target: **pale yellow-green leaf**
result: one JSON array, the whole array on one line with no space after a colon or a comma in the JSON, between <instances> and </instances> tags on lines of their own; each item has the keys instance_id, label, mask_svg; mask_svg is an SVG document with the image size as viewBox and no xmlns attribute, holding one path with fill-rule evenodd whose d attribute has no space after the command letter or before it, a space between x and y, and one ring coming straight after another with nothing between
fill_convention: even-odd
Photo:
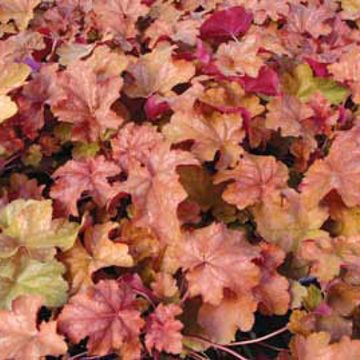
<instances>
[{"instance_id":1,"label":"pale yellow-green leaf","mask_svg":"<svg viewBox=\"0 0 360 360\"><path fill-rule=\"evenodd\" d=\"M328 217L327 209L319 207L307 207L304 203L300 195L293 190L291 190L282 195L275 195L267 199L263 204L253 207L252 210L257 226L257 231L265 240L278 245L286 252L296 251L301 241L308 239L315 239L324 236L327 234L321 227Z\"/></svg>"},{"instance_id":2,"label":"pale yellow-green leaf","mask_svg":"<svg viewBox=\"0 0 360 360\"><path fill-rule=\"evenodd\" d=\"M41 0L0 0L0 22L5 23L11 20L14 20L19 30L22 31L26 29L31 19L33 18L34 14L33 10L34 10L36 6L40 4Z\"/></svg>"},{"instance_id":3,"label":"pale yellow-green leaf","mask_svg":"<svg viewBox=\"0 0 360 360\"><path fill-rule=\"evenodd\" d=\"M343 10L349 13L355 13L360 12L360 0L341 0L341 5Z\"/></svg>"},{"instance_id":4,"label":"pale yellow-green leaf","mask_svg":"<svg viewBox=\"0 0 360 360\"><path fill-rule=\"evenodd\" d=\"M76 239L79 228L79 224L70 222L65 219L60 219L52 220L52 204L51 200L42 200L44 201L19 199L10 203L0 211L0 227L1 231L0 238L0 258L8 258L16 254L20 248L26 248L31 257L40 260L49 260L54 256L56 249L67 250L72 247Z\"/></svg>"},{"instance_id":5,"label":"pale yellow-green leaf","mask_svg":"<svg viewBox=\"0 0 360 360\"><path fill-rule=\"evenodd\" d=\"M29 75L31 73L31 69L28 65L24 64L16 63L8 63L2 65L0 61L1 68L0 75L0 95L5 95L12 90L23 85L26 79Z\"/></svg>"},{"instance_id":6,"label":"pale yellow-green leaf","mask_svg":"<svg viewBox=\"0 0 360 360\"><path fill-rule=\"evenodd\" d=\"M19 296L27 294L38 295L44 297L44 306L55 307L60 306L66 303L68 286L66 281L62 277L65 271L64 267L60 262L53 260L46 262L41 262L31 259L26 254L21 254L5 260L0 260L0 308L10 308L12 300Z\"/></svg>"},{"instance_id":7,"label":"pale yellow-green leaf","mask_svg":"<svg viewBox=\"0 0 360 360\"><path fill-rule=\"evenodd\" d=\"M65 66L69 64L74 61L78 60L89 55L95 46L93 44L69 43L65 43L59 47L56 52L59 57L59 62L60 64Z\"/></svg>"},{"instance_id":8,"label":"pale yellow-green leaf","mask_svg":"<svg viewBox=\"0 0 360 360\"><path fill-rule=\"evenodd\" d=\"M301 101L308 101L314 93L319 92L332 104L338 104L345 100L349 93L348 89L331 79L320 77L315 77L311 68L308 64L299 64L294 70L292 76L288 74L286 77L286 86L288 91L292 94L297 96Z\"/></svg>"},{"instance_id":9,"label":"pale yellow-green leaf","mask_svg":"<svg viewBox=\"0 0 360 360\"><path fill-rule=\"evenodd\" d=\"M10 97L5 95L0 95L0 124L17 113L18 109L16 103L12 101Z\"/></svg>"}]
</instances>

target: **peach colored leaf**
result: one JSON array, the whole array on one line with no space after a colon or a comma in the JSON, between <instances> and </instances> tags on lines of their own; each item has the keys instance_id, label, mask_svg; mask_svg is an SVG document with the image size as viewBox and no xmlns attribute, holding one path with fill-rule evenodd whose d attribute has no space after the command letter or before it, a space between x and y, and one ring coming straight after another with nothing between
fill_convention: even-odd
<instances>
[{"instance_id":1,"label":"peach colored leaf","mask_svg":"<svg viewBox=\"0 0 360 360\"><path fill-rule=\"evenodd\" d=\"M315 204L319 201L332 190L336 190L344 202L347 207L352 207L360 204L360 174L359 170L360 162L360 126L354 126L351 130L338 133L330 149L328 156L323 159L316 160L310 167L306 174L300 186L300 189L306 201L310 204Z\"/></svg>"},{"instance_id":2,"label":"peach colored leaf","mask_svg":"<svg viewBox=\"0 0 360 360\"><path fill-rule=\"evenodd\" d=\"M328 234L320 228L328 217L327 209L318 206L312 207L308 206L300 195L294 189L288 189L279 194L275 194L265 202L252 208L252 212L255 218L258 233L267 241L277 244L286 252L292 251L296 250L300 242L309 238L317 238Z\"/></svg>"},{"instance_id":3,"label":"peach colored leaf","mask_svg":"<svg viewBox=\"0 0 360 360\"><path fill-rule=\"evenodd\" d=\"M155 275L154 283L153 281L151 284L151 288L156 296L160 298L171 298L177 295L178 291L178 287L177 286L176 281L172 275L168 273L164 272L160 272Z\"/></svg>"},{"instance_id":4,"label":"peach colored leaf","mask_svg":"<svg viewBox=\"0 0 360 360\"><path fill-rule=\"evenodd\" d=\"M259 270L251 261L258 256L258 249L247 243L242 232L232 230L228 230L224 224L217 224L213 223L212 225L185 233L183 241L179 244L178 255L180 265L185 273L189 286L189 291L191 296L201 295L204 301L214 305L219 305L224 296L223 293L225 289L229 289L237 293L242 294L246 293L259 283Z\"/></svg>"},{"instance_id":5,"label":"peach colored leaf","mask_svg":"<svg viewBox=\"0 0 360 360\"><path fill-rule=\"evenodd\" d=\"M326 302L332 309L336 314L346 317L350 317L354 312L356 308L360 303L360 288L356 285L352 285L343 281L339 280L335 280L329 284L326 290Z\"/></svg>"},{"instance_id":6,"label":"peach colored leaf","mask_svg":"<svg viewBox=\"0 0 360 360\"><path fill-rule=\"evenodd\" d=\"M246 111L250 113L251 117L254 117L261 114L265 109L264 106L260 104L260 100L257 96L246 93L243 87L244 85L247 92L252 92L251 87L248 90L246 84L249 84L249 79L254 79L249 77L241 77L242 80L238 82L233 81L229 82L225 82L215 86L208 88L200 93L199 100L221 112L231 114L242 113L241 109L246 109ZM264 79L265 75L261 73L262 85L266 86ZM255 79L255 82L259 81Z\"/></svg>"},{"instance_id":7,"label":"peach colored leaf","mask_svg":"<svg viewBox=\"0 0 360 360\"><path fill-rule=\"evenodd\" d=\"M159 237L163 244L174 242L179 239L180 233L180 227L179 220L177 216L177 208L180 202L186 199L187 194L179 181L179 175L175 172L178 165L186 165L197 164L197 162L190 153L179 150L170 150L170 143L166 142L160 142L151 152L145 167L137 162L133 162L129 168L129 175L127 181L121 184L120 189L125 192L131 194L135 210L134 220L136 226L150 227Z\"/></svg>"},{"instance_id":8,"label":"peach colored leaf","mask_svg":"<svg viewBox=\"0 0 360 360\"><path fill-rule=\"evenodd\" d=\"M248 75L248 76L256 78L258 75L261 68L264 64L263 59L258 54L260 45L256 34L245 36L240 42L236 41L225 43L220 45L216 53L216 59L215 63L219 70L226 76Z\"/></svg>"},{"instance_id":9,"label":"peach colored leaf","mask_svg":"<svg viewBox=\"0 0 360 360\"><path fill-rule=\"evenodd\" d=\"M65 306L58 319L58 326L60 331L70 338L72 342L77 343L89 336L87 346L90 354L102 356L114 351L118 351L127 350L126 346L139 347L138 340L141 328L144 326L144 322L136 308L135 295L131 288L122 282L118 282L113 280L102 280L96 286L92 286L72 297L69 302Z\"/></svg>"},{"instance_id":10,"label":"peach colored leaf","mask_svg":"<svg viewBox=\"0 0 360 360\"><path fill-rule=\"evenodd\" d=\"M181 332L183 325L176 317L182 314L182 310L180 306L173 304L166 305L160 304L157 307L154 313L150 314L147 320L145 340L146 347L149 352L151 352L153 348L160 352L164 351L173 354L180 354L182 350L182 336Z\"/></svg>"},{"instance_id":11,"label":"peach colored leaf","mask_svg":"<svg viewBox=\"0 0 360 360\"><path fill-rule=\"evenodd\" d=\"M311 4L308 6L301 4L291 4L290 7L289 22L288 20L287 28L291 31L299 33L307 33L316 38L317 38L323 35L328 35L332 31L332 27L326 21L334 17L335 11L324 5L323 6L319 5Z\"/></svg>"},{"instance_id":12,"label":"peach colored leaf","mask_svg":"<svg viewBox=\"0 0 360 360\"><path fill-rule=\"evenodd\" d=\"M236 332L239 329L245 332L251 330L255 319L254 314L257 308L257 300L249 293L238 296L226 295L218 305L212 305L205 302L200 308L198 316L198 323L205 331L207 336L213 341L226 344L234 340Z\"/></svg>"},{"instance_id":13,"label":"peach colored leaf","mask_svg":"<svg viewBox=\"0 0 360 360\"><path fill-rule=\"evenodd\" d=\"M338 275L339 275L341 267L351 270L360 270L356 260L360 255L360 239L357 235L352 237L320 238L313 240L307 240L302 243L299 249L298 256L307 262L311 265L311 274L315 276L322 282L328 282Z\"/></svg>"},{"instance_id":14,"label":"peach colored leaf","mask_svg":"<svg viewBox=\"0 0 360 360\"><path fill-rule=\"evenodd\" d=\"M17 97L17 102L19 109L19 116L21 123L22 130L26 136L32 140L36 138L40 129L45 125L45 111L44 106L49 98L51 88L53 84L53 80L57 70L58 64L43 64L37 73L33 72L31 80L24 87L21 96Z\"/></svg>"},{"instance_id":15,"label":"peach colored leaf","mask_svg":"<svg viewBox=\"0 0 360 360\"><path fill-rule=\"evenodd\" d=\"M79 60L71 63L65 70L57 74L51 89L50 103L53 113L61 121L72 124L72 139L75 140L88 142L95 141L102 137L107 129L117 129L123 121L122 117L118 116L111 108L112 104L120 97L119 93L123 82L120 77L114 76L106 78L101 81L97 79L97 75L93 67L88 63Z\"/></svg>"},{"instance_id":16,"label":"peach colored leaf","mask_svg":"<svg viewBox=\"0 0 360 360\"><path fill-rule=\"evenodd\" d=\"M239 144L243 139L245 135L242 118L240 114L222 114L217 113L208 119L196 113L180 112L176 112L172 117L170 123L166 125L162 130L167 139L173 143L177 143L188 140L193 140L192 152L203 162L213 160L217 151L220 151L220 158L216 167L224 168L235 165L239 158L239 155L243 152L242 148Z\"/></svg>"},{"instance_id":17,"label":"peach colored leaf","mask_svg":"<svg viewBox=\"0 0 360 360\"><path fill-rule=\"evenodd\" d=\"M229 170L224 170L217 173L214 179L215 184L230 180L235 180L227 186L223 194L223 199L229 203L235 205L241 210L248 206L265 201L268 196L286 187L288 176L288 171L286 166L271 156L258 156L245 154L241 159L235 169Z\"/></svg>"},{"instance_id":18,"label":"peach colored leaf","mask_svg":"<svg viewBox=\"0 0 360 360\"><path fill-rule=\"evenodd\" d=\"M268 103L267 107L268 111L265 124L268 129L276 130L280 129L282 136L293 136L297 137L302 135L304 133L303 128L303 121L313 116L314 113L310 106L304 104L294 96L288 95L285 94L274 98Z\"/></svg>"},{"instance_id":19,"label":"peach colored leaf","mask_svg":"<svg viewBox=\"0 0 360 360\"><path fill-rule=\"evenodd\" d=\"M61 260L67 265L68 271L71 281L71 288L74 293L92 283L92 274L99 269L112 266L125 267L130 267L135 264L129 253L129 248L126 244L113 241L109 239L109 233L113 230L117 229L118 224L110 222L102 224L98 224L86 229L84 236L84 247L79 240L76 245L68 251L61 255Z\"/></svg>"},{"instance_id":20,"label":"peach colored leaf","mask_svg":"<svg viewBox=\"0 0 360 360\"><path fill-rule=\"evenodd\" d=\"M75 294L80 290L88 287L93 284L90 268L92 260L93 260L91 256L88 252L84 247L80 241L77 241L71 249L60 255L61 262L65 265L67 269L66 278L70 285L70 294Z\"/></svg>"},{"instance_id":21,"label":"peach colored leaf","mask_svg":"<svg viewBox=\"0 0 360 360\"><path fill-rule=\"evenodd\" d=\"M289 16L290 9L289 4L292 1L280 0L274 0L270 3L266 0L258 0L257 4L254 8L256 9L255 16L255 23L259 24L263 24L268 17L274 21L279 21L281 18Z\"/></svg>"},{"instance_id":22,"label":"peach colored leaf","mask_svg":"<svg viewBox=\"0 0 360 360\"><path fill-rule=\"evenodd\" d=\"M195 68L193 64L185 60L172 60L172 52L174 47L166 43L165 45L161 44L150 52L140 57L136 63L127 67L134 80L125 85L125 91L127 95L133 98L142 97L146 98L155 93L159 93L163 95L168 94L173 87L179 84L188 82L195 74Z\"/></svg>"},{"instance_id":23,"label":"peach colored leaf","mask_svg":"<svg viewBox=\"0 0 360 360\"><path fill-rule=\"evenodd\" d=\"M116 76L118 76L127 68L129 61L126 55L122 51L110 49L108 46L103 45L101 46L97 46L90 57L86 61L93 69L97 76L97 79L101 81Z\"/></svg>"},{"instance_id":24,"label":"peach colored leaf","mask_svg":"<svg viewBox=\"0 0 360 360\"><path fill-rule=\"evenodd\" d=\"M263 242L260 244L261 252L261 257L255 262L260 267L261 273L261 282L254 290L255 297L259 303L259 310L266 315L285 315L289 309L290 303L289 283L288 279L277 272L277 268L284 262L286 253L281 249L273 244Z\"/></svg>"},{"instance_id":25,"label":"peach colored leaf","mask_svg":"<svg viewBox=\"0 0 360 360\"><path fill-rule=\"evenodd\" d=\"M328 64L328 69L335 79L342 82L349 82L349 85L352 91L352 98L355 103L360 103L360 89L359 84L360 78L358 69L360 68L360 64L359 47L355 45L351 45L348 50L341 54L340 58L335 62L329 65Z\"/></svg>"},{"instance_id":26,"label":"peach colored leaf","mask_svg":"<svg viewBox=\"0 0 360 360\"><path fill-rule=\"evenodd\" d=\"M43 303L40 296L28 295L19 297L13 301L11 310L0 310L0 350L2 359L27 360L37 360L48 355L57 356L64 354L67 350L67 346L64 338L56 333L56 321L43 322L37 327L37 314Z\"/></svg>"},{"instance_id":27,"label":"peach colored leaf","mask_svg":"<svg viewBox=\"0 0 360 360\"><path fill-rule=\"evenodd\" d=\"M120 168L112 162L106 160L104 156L99 156L95 158L89 158L78 160L70 160L64 165L57 169L53 175L55 182L51 189L50 196L58 201L64 208L67 214L78 215L77 205L77 201L85 191L90 195L97 205L101 206L105 206L108 201L115 196L118 192L117 186L109 184L108 178L120 174Z\"/></svg>"},{"instance_id":28,"label":"peach colored leaf","mask_svg":"<svg viewBox=\"0 0 360 360\"><path fill-rule=\"evenodd\" d=\"M136 161L142 163L146 163L148 160L152 149L156 147L157 144L163 140L162 134L158 133L156 128L150 124L137 125L133 123L128 123L119 131L118 135L111 140L111 144L113 152L113 158L117 161L119 161L121 168L127 171L131 162Z\"/></svg>"},{"instance_id":29,"label":"peach colored leaf","mask_svg":"<svg viewBox=\"0 0 360 360\"><path fill-rule=\"evenodd\" d=\"M19 30L23 31L27 28L30 21L34 17L33 11L36 6L40 4L41 0L2 0L0 4L0 23L6 23L11 20L14 20Z\"/></svg>"},{"instance_id":30,"label":"peach colored leaf","mask_svg":"<svg viewBox=\"0 0 360 360\"><path fill-rule=\"evenodd\" d=\"M356 359L360 358L360 340L352 340L348 337L344 337L337 343L329 344L330 340L330 334L326 332L319 332L317 333L313 333L306 338L300 335L296 336L291 346L292 353L295 360L323 360Z\"/></svg>"},{"instance_id":31,"label":"peach colored leaf","mask_svg":"<svg viewBox=\"0 0 360 360\"><path fill-rule=\"evenodd\" d=\"M136 36L136 23L139 18L146 15L150 9L143 4L141 0L109 0L104 3L102 0L93 0L93 10L95 14L95 22L100 30L106 33L110 33L111 35L126 38L130 38Z\"/></svg>"},{"instance_id":32,"label":"peach colored leaf","mask_svg":"<svg viewBox=\"0 0 360 360\"><path fill-rule=\"evenodd\" d=\"M109 266L130 267L134 265L131 257L128 252L128 246L123 243L111 241L109 235L111 231L117 229L118 224L110 222L106 223L100 224L86 230L84 237L84 244L86 248L91 255L92 259L89 269L91 273L101 268Z\"/></svg>"},{"instance_id":33,"label":"peach colored leaf","mask_svg":"<svg viewBox=\"0 0 360 360\"><path fill-rule=\"evenodd\" d=\"M355 46L351 46L348 51L344 52L340 57L338 61L328 65L328 70L333 74L335 79L342 82L347 81L352 81L356 82L360 80L360 76L358 70L360 66L360 60L359 47Z\"/></svg>"}]
</instances>

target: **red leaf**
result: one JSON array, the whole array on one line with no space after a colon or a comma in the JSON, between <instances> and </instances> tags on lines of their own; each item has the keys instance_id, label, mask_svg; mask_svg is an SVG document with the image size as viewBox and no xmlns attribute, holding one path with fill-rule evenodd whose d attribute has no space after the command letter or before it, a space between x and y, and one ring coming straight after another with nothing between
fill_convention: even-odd
<instances>
[{"instance_id":1,"label":"red leaf","mask_svg":"<svg viewBox=\"0 0 360 360\"><path fill-rule=\"evenodd\" d=\"M246 92L261 93L265 95L274 96L279 94L280 84L278 73L269 67L263 66L260 70L258 75L255 79L247 75L243 76L239 80Z\"/></svg>"},{"instance_id":2,"label":"red leaf","mask_svg":"<svg viewBox=\"0 0 360 360\"><path fill-rule=\"evenodd\" d=\"M253 15L249 12L245 10L242 6L236 6L220 11L216 12L205 21L202 25L200 29L200 34L202 39L213 39L219 41L225 41L246 33L249 28L251 24L253 19Z\"/></svg>"}]
</instances>

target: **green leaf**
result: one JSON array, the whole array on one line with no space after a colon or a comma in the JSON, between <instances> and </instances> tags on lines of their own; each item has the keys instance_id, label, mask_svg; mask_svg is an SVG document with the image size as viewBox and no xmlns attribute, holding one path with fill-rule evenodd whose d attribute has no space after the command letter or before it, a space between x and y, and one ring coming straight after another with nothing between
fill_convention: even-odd
<instances>
[{"instance_id":1,"label":"green leaf","mask_svg":"<svg viewBox=\"0 0 360 360\"><path fill-rule=\"evenodd\" d=\"M345 100L349 93L348 89L340 85L335 81L330 79L320 78L315 78L315 80L317 88L324 96L329 102L333 104L337 104L341 103Z\"/></svg>"},{"instance_id":2,"label":"green leaf","mask_svg":"<svg viewBox=\"0 0 360 360\"><path fill-rule=\"evenodd\" d=\"M339 104L345 100L349 93L348 89L335 81L331 79L318 77L314 77L313 72L311 68L308 64L301 64L296 67L294 71L292 80L287 80L293 83L289 85L291 90L296 89L294 94L302 101L307 101L315 92L319 91L330 103L335 104Z\"/></svg>"},{"instance_id":3,"label":"green leaf","mask_svg":"<svg viewBox=\"0 0 360 360\"><path fill-rule=\"evenodd\" d=\"M98 143L83 143L79 142L77 143L76 143L72 151L72 154L75 159L82 158L92 157L96 156L96 155L100 149L100 147Z\"/></svg>"},{"instance_id":4,"label":"green leaf","mask_svg":"<svg viewBox=\"0 0 360 360\"><path fill-rule=\"evenodd\" d=\"M56 252L57 247L64 251L70 249L76 240L79 229L79 224L70 222L65 219L60 219L52 220L52 204L51 200L43 200L43 201L18 199L10 203L0 211L0 259L8 258L15 255L20 248L26 248L31 258L39 260L48 260L52 259Z\"/></svg>"},{"instance_id":5,"label":"green leaf","mask_svg":"<svg viewBox=\"0 0 360 360\"><path fill-rule=\"evenodd\" d=\"M313 94L317 91L316 84L315 84L313 75L312 70L310 66L306 64L301 64L296 67L294 71L294 75L298 85L297 87L296 96L302 100L306 101Z\"/></svg>"},{"instance_id":6,"label":"green leaf","mask_svg":"<svg viewBox=\"0 0 360 360\"><path fill-rule=\"evenodd\" d=\"M312 311L317 308L320 304L322 300L322 297L321 290L317 287L313 285L310 285L307 290L307 296L303 298L303 302L306 309L310 311Z\"/></svg>"},{"instance_id":7,"label":"green leaf","mask_svg":"<svg viewBox=\"0 0 360 360\"><path fill-rule=\"evenodd\" d=\"M18 254L17 256L4 260L0 260L0 308L6 308L10 309L12 300L22 295L27 294L39 295L43 297L45 306L56 307L63 305L67 299L68 284L62 277L65 271L65 267L60 262L53 260L46 262L41 262L34 260L23 254Z\"/></svg>"}]
</instances>

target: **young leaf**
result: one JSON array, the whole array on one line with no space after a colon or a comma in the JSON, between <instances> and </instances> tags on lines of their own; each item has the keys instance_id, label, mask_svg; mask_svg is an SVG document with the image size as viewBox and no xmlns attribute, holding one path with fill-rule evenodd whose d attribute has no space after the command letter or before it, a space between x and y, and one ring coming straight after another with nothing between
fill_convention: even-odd
<instances>
[{"instance_id":1,"label":"young leaf","mask_svg":"<svg viewBox=\"0 0 360 360\"><path fill-rule=\"evenodd\" d=\"M182 308L174 304L165 305L161 304L156 308L155 312L150 315L147 322L146 331L145 342L147 350L151 352L153 348L161 352L162 351L173 354L179 354L182 350L182 336L181 332L183 325L176 317L182 313Z\"/></svg>"}]
</instances>

